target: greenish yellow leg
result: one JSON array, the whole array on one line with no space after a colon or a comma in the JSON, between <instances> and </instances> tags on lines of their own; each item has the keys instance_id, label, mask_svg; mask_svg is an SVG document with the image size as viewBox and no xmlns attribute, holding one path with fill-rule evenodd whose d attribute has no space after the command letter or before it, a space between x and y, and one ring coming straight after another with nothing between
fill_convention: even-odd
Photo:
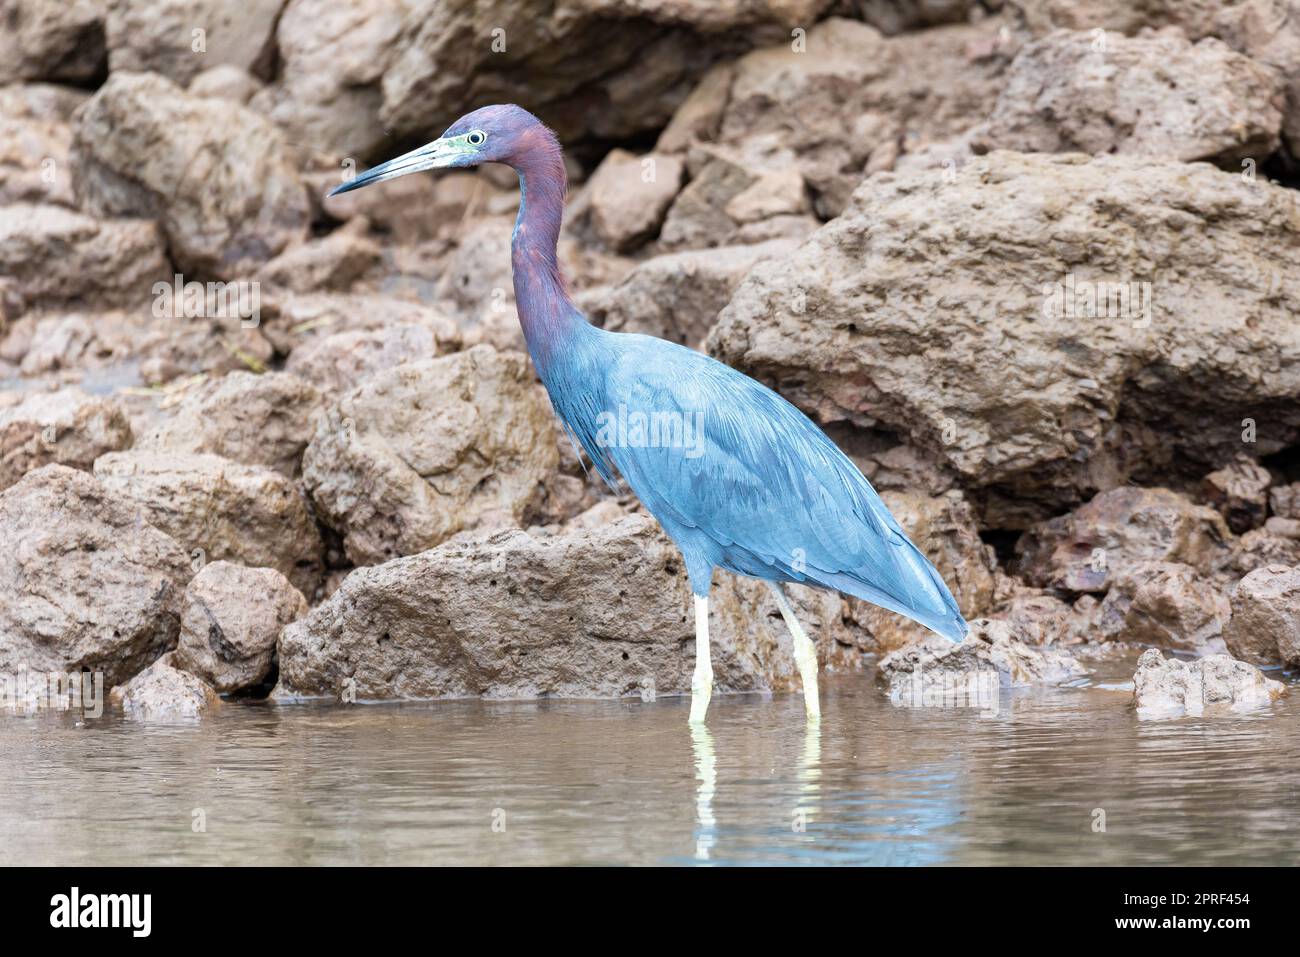
<instances>
[{"instance_id":1,"label":"greenish yellow leg","mask_svg":"<svg viewBox=\"0 0 1300 957\"><path fill-rule=\"evenodd\" d=\"M708 596L695 596L694 605L696 636L696 660L692 683L692 700L689 720L691 724L703 724L710 700L713 683L713 675L710 657L708 630Z\"/></svg>"},{"instance_id":2,"label":"greenish yellow leg","mask_svg":"<svg viewBox=\"0 0 1300 957\"><path fill-rule=\"evenodd\" d=\"M785 594L778 583L768 582L776 598L779 609L791 633L795 661L801 676L804 693L807 718L810 722L817 722L821 719L817 681L817 658L814 644L804 633Z\"/></svg>"}]
</instances>

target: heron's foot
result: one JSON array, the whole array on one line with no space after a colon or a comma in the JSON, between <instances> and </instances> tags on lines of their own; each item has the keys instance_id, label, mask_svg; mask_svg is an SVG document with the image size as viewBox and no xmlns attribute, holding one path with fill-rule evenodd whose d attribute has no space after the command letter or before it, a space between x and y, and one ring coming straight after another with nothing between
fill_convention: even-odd
<instances>
[{"instance_id":1,"label":"heron's foot","mask_svg":"<svg viewBox=\"0 0 1300 957\"><path fill-rule=\"evenodd\" d=\"M689 723L693 725L703 724L710 701L713 687L713 678L712 673L702 674L697 672L693 677L692 686L692 697Z\"/></svg>"}]
</instances>

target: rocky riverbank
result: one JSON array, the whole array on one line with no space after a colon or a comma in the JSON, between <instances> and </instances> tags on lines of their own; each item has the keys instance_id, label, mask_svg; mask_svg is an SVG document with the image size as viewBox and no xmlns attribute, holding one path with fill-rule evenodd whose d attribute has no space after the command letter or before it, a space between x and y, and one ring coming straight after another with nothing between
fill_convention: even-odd
<instances>
[{"instance_id":1,"label":"rocky riverbank","mask_svg":"<svg viewBox=\"0 0 1300 957\"><path fill-rule=\"evenodd\" d=\"M1075 680L1086 668L1072 652L1108 643L1147 645L1198 660L1190 666L1144 657L1136 686L1147 714L1266 702L1277 690L1254 666L1300 666L1300 178L1300 27L1280 0L1132 5L1105 0L853 4L571 3L540 12L510 4L194 0L17 0L0 43L0 527L0 674L101 671L126 714L199 715L227 697L374 699L678 694L688 690L694 643L684 568L673 546L635 501L589 474L556 424L524 350L514 307L508 250L518 187L503 168L412 177L327 200L325 192L358 169L434 137L461 112L493 100L517 100L557 128L569 148L571 198L560 254L577 301L604 328L650 333L700 348L773 386L822 425L863 469L977 625L961 649L936 648L920 626L857 600L795 588L795 604L827 668L854 669L877 659L891 688L982 672L1004 685ZM711 616L717 690L788 690L799 682L778 612L763 586L719 574Z\"/></svg>"}]
</instances>

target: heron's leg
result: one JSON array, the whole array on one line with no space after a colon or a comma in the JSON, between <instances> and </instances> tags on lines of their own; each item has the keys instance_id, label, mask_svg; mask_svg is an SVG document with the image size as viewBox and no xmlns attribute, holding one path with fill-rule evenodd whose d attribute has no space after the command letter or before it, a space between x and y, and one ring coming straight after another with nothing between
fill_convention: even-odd
<instances>
[{"instance_id":1,"label":"heron's leg","mask_svg":"<svg viewBox=\"0 0 1300 957\"><path fill-rule=\"evenodd\" d=\"M817 682L817 658L814 644L804 633L780 584L776 582L769 582L779 609L792 636L794 655L801 677L804 693L807 717L809 721L820 721L820 709Z\"/></svg>"},{"instance_id":2,"label":"heron's leg","mask_svg":"<svg viewBox=\"0 0 1300 957\"><path fill-rule=\"evenodd\" d=\"M689 722L693 724L702 724L710 701L713 683L713 675L710 656L708 629L708 596L694 595L694 607L696 638L696 660L692 683L692 698Z\"/></svg>"}]
</instances>

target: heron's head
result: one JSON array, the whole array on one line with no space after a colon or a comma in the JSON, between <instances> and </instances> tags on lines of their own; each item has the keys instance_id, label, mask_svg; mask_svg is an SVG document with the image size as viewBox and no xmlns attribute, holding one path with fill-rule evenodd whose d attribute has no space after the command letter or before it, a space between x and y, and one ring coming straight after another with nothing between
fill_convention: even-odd
<instances>
[{"instance_id":1,"label":"heron's head","mask_svg":"<svg viewBox=\"0 0 1300 957\"><path fill-rule=\"evenodd\" d=\"M483 107L465 115L452 124L440 138L415 150L371 168L332 190L331 196L408 174L427 170L470 167L487 162L499 162L517 167L537 152L558 153L559 148L554 136L536 117L521 107L510 104Z\"/></svg>"}]
</instances>

